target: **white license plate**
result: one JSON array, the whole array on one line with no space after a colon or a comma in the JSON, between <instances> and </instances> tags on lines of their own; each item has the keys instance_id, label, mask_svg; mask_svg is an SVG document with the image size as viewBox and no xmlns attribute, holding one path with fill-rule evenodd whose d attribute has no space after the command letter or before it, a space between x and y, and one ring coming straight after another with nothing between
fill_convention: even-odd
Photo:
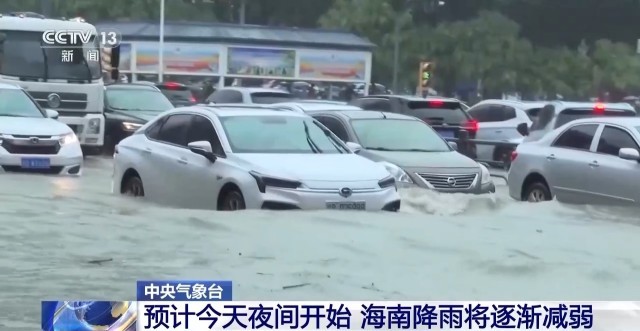
<instances>
[{"instance_id":1,"label":"white license plate","mask_svg":"<svg viewBox=\"0 0 640 331\"><path fill-rule=\"evenodd\" d=\"M366 204L363 200L358 202L327 202L326 205L327 209L342 210L365 210L366 208Z\"/></svg>"}]
</instances>

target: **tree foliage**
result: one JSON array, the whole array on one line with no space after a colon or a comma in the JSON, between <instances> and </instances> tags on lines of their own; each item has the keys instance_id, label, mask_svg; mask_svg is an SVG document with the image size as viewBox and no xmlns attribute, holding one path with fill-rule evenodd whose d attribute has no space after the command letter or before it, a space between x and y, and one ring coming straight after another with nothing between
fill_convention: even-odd
<instances>
[{"instance_id":1,"label":"tree foliage","mask_svg":"<svg viewBox=\"0 0 640 331\"><path fill-rule=\"evenodd\" d=\"M556 94L574 98L584 98L604 91L632 93L640 93L640 59L634 48L640 17L640 0L446 0L443 7L434 0L244 0L246 23L306 27L318 27L347 29L368 38L378 46L374 52L373 79L386 85L393 81L394 45L399 42L399 84L411 93L416 85L418 62L426 60L435 62L433 85L443 93L452 93L462 87L478 87L483 96L494 96L502 93L517 92L533 95L552 96ZM81 16L91 21L118 20L158 20L160 0L2 0L0 4L0 12L21 11L41 12L43 3L51 3L54 16L70 17ZM241 0L165 0L166 20L238 22Z\"/></svg>"}]
</instances>

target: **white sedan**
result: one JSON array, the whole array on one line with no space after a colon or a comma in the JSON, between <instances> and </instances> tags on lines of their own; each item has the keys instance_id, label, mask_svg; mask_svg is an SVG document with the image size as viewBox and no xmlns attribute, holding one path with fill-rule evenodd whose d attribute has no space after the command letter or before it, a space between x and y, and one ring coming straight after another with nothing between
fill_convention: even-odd
<instances>
[{"instance_id":1,"label":"white sedan","mask_svg":"<svg viewBox=\"0 0 640 331\"><path fill-rule=\"evenodd\" d=\"M121 142L116 148L114 159L113 193L142 196L154 202L189 208L224 210L253 209L320 209L396 211L400 208L400 200L395 181L383 165L353 154L348 147L319 122L304 114L246 107L228 107L220 105L178 108L164 113Z\"/></svg>"},{"instance_id":2,"label":"white sedan","mask_svg":"<svg viewBox=\"0 0 640 331\"><path fill-rule=\"evenodd\" d=\"M7 84L0 84L0 172L10 172L54 174L77 176L82 173L83 154L77 138L73 131L65 124L56 120L58 116L57 111L41 109L20 87Z\"/></svg>"}]
</instances>

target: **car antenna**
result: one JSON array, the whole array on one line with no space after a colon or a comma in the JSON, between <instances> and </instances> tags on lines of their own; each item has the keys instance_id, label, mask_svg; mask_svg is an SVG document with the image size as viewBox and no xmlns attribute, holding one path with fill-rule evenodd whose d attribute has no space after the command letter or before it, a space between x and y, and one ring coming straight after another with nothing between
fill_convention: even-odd
<instances>
[{"instance_id":1,"label":"car antenna","mask_svg":"<svg viewBox=\"0 0 640 331\"><path fill-rule=\"evenodd\" d=\"M385 112L381 112L381 113L383 117L383 119L387 119L387 116L383 113Z\"/></svg>"}]
</instances>

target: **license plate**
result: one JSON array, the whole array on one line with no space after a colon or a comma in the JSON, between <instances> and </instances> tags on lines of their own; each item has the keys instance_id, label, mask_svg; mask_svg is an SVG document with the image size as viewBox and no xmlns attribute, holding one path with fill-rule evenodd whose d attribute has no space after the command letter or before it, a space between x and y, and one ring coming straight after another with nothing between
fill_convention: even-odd
<instances>
[{"instance_id":1,"label":"license plate","mask_svg":"<svg viewBox=\"0 0 640 331\"><path fill-rule=\"evenodd\" d=\"M46 169L50 168L50 159L46 158L23 158L21 161L21 167L25 169Z\"/></svg>"},{"instance_id":2,"label":"license plate","mask_svg":"<svg viewBox=\"0 0 640 331\"><path fill-rule=\"evenodd\" d=\"M327 209L342 210L365 210L366 208L366 204L363 200L362 202L327 202L326 205Z\"/></svg>"},{"instance_id":3,"label":"license plate","mask_svg":"<svg viewBox=\"0 0 640 331\"><path fill-rule=\"evenodd\" d=\"M448 130L446 131L438 131L438 133L442 136L440 137L447 138L454 138L454 136L455 136L453 131L448 131Z\"/></svg>"}]
</instances>

